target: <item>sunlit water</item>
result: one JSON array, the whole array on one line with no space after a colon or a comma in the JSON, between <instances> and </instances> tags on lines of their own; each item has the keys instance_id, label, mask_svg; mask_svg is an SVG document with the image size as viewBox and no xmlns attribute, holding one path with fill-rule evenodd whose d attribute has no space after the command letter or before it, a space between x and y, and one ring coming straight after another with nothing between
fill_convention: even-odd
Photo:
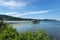
<instances>
[{"instance_id":1,"label":"sunlit water","mask_svg":"<svg viewBox=\"0 0 60 40\"><path fill-rule=\"evenodd\" d=\"M17 31L20 32L29 30L33 30L36 31L42 29L46 31L48 35L52 35L56 37L57 40L59 40L60 38L60 22L56 21L40 21L39 23L33 24L33 22L31 21L14 21L16 22L10 21L11 22L8 21L7 23L12 23L9 25L12 25L14 29L15 27Z\"/></svg>"}]
</instances>

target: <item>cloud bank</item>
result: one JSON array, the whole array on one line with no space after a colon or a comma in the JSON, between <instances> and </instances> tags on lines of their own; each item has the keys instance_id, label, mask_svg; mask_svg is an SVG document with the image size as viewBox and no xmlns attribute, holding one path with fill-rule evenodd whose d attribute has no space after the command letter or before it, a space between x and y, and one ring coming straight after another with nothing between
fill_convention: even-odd
<instances>
[{"instance_id":1,"label":"cloud bank","mask_svg":"<svg viewBox=\"0 0 60 40\"><path fill-rule=\"evenodd\" d=\"M47 10L43 11L31 12L21 14L19 15L24 15L35 14L45 13L50 11L51 10Z\"/></svg>"},{"instance_id":2,"label":"cloud bank","mask_svg":"<svg viewBox=\"0 0 60 40\"><path fill-rule=\"evenodd\" d=\"M14 8L19 7L23 7L27 5L27 3L23 2L19 2L11 0L12 1L8 1L0 0L0 6L2 6Z\"/></svg>"},{"instance_id":3,"label":"cloud bank","mask_svg":"<svg viewBox=\"0 0 60 40\"><path fill-rule=\"evenodd\" d=\"M33 12L29 12L21 14L17 13L18 12L13 12L1 13L0 14L12 16L17 17L19 17L27 15L33 15L37 14L44 13L50 12L50 10L44 10L46 11L41 11Z\"/></svg>"},{"instance_id":4,"label":"cloud bank","mask_svg":"<svg viewBox=\"0 0 60 40\"><path fill-rule=\"evenodd\" d=\"M10 8L21 8L27 6L27 5L36 1L38 0L6 0L8 1L4 0L0 0L0 6L1 6L5 7L3 6Z\"/></svg>"}]
</instances>

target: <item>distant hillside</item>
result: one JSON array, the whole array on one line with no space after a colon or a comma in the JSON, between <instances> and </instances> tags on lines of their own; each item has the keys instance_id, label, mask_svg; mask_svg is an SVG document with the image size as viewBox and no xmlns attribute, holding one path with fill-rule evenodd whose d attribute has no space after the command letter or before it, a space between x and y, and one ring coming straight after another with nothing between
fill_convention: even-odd
<instances>
[{"instance_id":1,"label":"distant hillside","mask_svg":"<svg viewBox=\"0 0 60 40\"><path fill-rule=\"evenodd\" d=\"M22 18L19 18L10 16L4 15L0 15L0 19L7 20L22 20Z\"/></svg>"},{"instance_id":2,"label":"distant hillside","mask_svg":"<svg viewBox=\"0 0 60 40\"><path fill-rule=\"evenodd\" d=\"M1 19L8 21L16 21L27 20L35 20L37 19L33 19L23 18L15 17L4 15L0 15L0 20L3 20Z\"/></svg>"},{"instance_id":3,"label":"distant hillside","mask_svg":"<svg viewBox=\"0 0 60 40\"><path fill-rule=\"evenodd\" d=\"M24 18L15 17L6 15L0 15L0 21L2 19L8 21L19 21L23 20L28 21L35 21L33 20L38 21L58 21L56 20L50 19L46 19L40 20L42 19L36 19Z\"/></svg>"},{"instance_id":4,"label":"distant hillside","mask_svg":"<svg viewBox=\"0 0 60 40\"><path fill-rule=\"evenodd\" d=\"M59 20L49 19L44 19L42 20L40 21L57 21Z\"/></svg>"}]
</instances>

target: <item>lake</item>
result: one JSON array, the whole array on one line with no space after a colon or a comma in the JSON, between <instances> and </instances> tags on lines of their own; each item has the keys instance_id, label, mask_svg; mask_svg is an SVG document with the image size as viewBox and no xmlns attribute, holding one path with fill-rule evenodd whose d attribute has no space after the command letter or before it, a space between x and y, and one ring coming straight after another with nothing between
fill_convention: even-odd
<instances>
[{"instance_id":1,"label":"lake","mask_svg":"<svg viewBox=\"0 0 60 40\"><path fill-rule=\"evenodd\" d=\"M8 23L13 26L14 29L15 27L18 32L28 31L26 30L32 30L36 31L42 29L46 31L48 35L52 35L52 36L56 37L57 40L60 40L60 22L58 21L40 21L39 23L33 24L33 22L31 21L5 21L5 23Z\"/></svg>"}]
</instances>

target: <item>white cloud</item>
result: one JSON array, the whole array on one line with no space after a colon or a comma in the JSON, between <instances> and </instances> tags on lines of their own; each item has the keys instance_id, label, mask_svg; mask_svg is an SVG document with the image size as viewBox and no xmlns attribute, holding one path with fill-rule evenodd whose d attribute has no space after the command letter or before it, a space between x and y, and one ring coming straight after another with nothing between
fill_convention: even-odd
<instances>
[{"instance_id":1,"label":"white cloud","mask_svg":"<svg viewBox=\"0 0 60 40\"><path fill-rule=\"evenodd\" d=\"M31 14L35 15L34 14L46 13L50 11L51 10L45 10L47 11L43 11L33 12L24 13L20 14L16 12L13 12L1 13L0 14L12 16L19 17L26 15L33 15Z\"/></svg>"},{"instance_id":2,"label":"white cloud","mask_svg":"<svg viewBox=\"0 0 60 40\"><path fill-rule=\"evenodd\" d=\"M27 5L27 3L23 2L19 2L11 0L9 1L0 0L0 6L4 6L14 8L19 7L23 7Z\"/></svg>"},{"instance_id":3,"label":"white cloud","mask_svg":"<svg viewBox=\"0 0 60 40\"><path fill-rule=\"evenodd\" d=\"M7 15L13 15L17 13L15 12L8 12L6 13L0 13L0 14Z\"/></svg>"},{"instance_id":4,"label":"white cloud","mask_svg":"<svg viewBox=\"0 0 60 40\"><path fill-rule=\"evenodd\" d=\"M10 8L21 8L26 6L27 5L35 2L39 0L0 0L0 6L4 6Z\"/></svg>"},{"instance_id":5,"label":"white cloud","mask_svg":"<svg viewBox=\"0 0 60 40\"><path fill-rule=\"evenodd\" d=\"M50 11L51 10L47 10L43 11L31 12L21 14L19 15L24 15L35 14L46 13Z\"/></svg>"}]
</instances>

